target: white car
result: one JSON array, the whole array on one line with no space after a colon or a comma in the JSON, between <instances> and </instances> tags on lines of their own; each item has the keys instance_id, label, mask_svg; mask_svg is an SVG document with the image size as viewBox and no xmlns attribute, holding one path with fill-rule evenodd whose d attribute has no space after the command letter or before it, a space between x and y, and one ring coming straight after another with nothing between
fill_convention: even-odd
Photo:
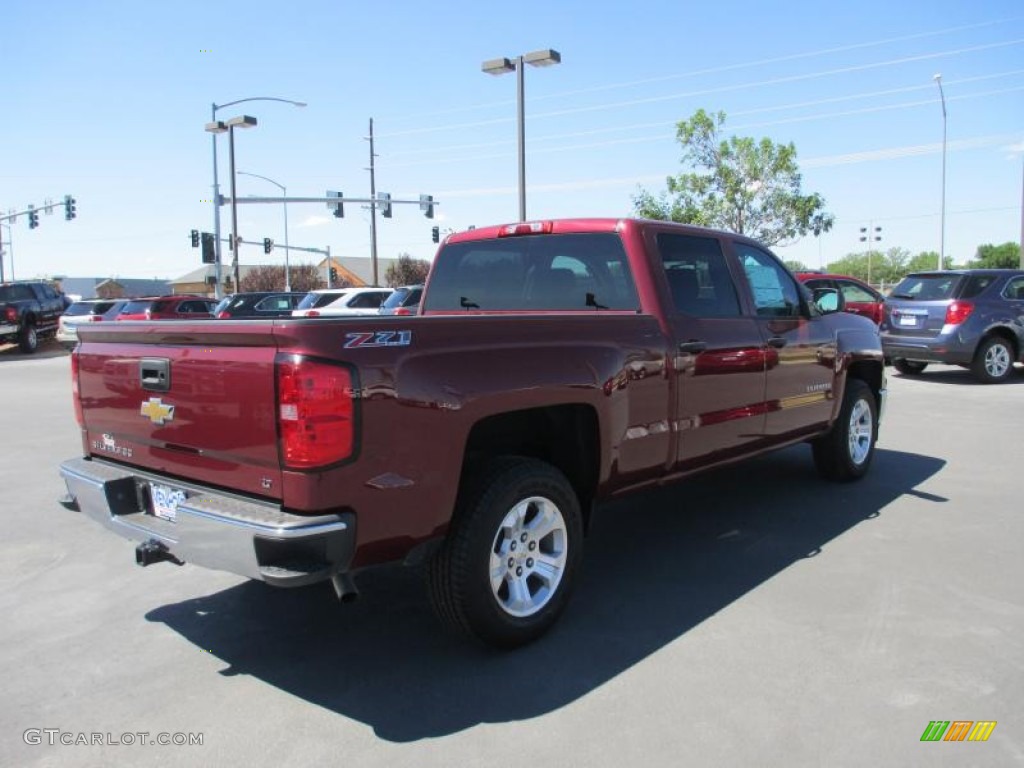
<instances>
[{"instance_id":1,"label":"white car","mask_svg":"<svg viewBox=\"0 0 1024 768\"><path fill-rule=\"evenodd\" d=\"M113 320L120 310L128 302L123 299L92 299L75 301L68 308L58 319L59 323L56 338L61 345L70 350L78 343L77 326L82 323Z\"/></svg>"},{"instance_id":2,"label":"white car","mask_svg":"<svg viewBox=\"0 0 1024 768\"><path fill-rule=\"evenodd\" d=\"M292 312L292 317L352 316L353 315L376 315L383 301L392 293L392 289L365 287L358 288L318 289L309 292Z\"/></svg>"}]
</instances>

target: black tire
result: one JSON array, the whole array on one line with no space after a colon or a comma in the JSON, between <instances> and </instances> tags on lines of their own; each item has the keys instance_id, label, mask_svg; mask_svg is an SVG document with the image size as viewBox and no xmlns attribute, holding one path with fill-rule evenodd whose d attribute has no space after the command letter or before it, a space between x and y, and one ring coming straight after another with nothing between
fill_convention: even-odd
<instances>
[{"instance_id":1,"label":"black tire","mask_svg":"<svg viewBox=\"0 0 1024 768\"><path fill-rule=\"evenodd\" d=\"M867 473L874 455L877 436L877 406L874 393L861 379L847 379L842 407L830 432L812 442L814 460L819 473L828 480L846 482L860 479Z\"/></svg>"},{"instance_id":2,"label":"black tire","mask_svg":"<svg viewBox=\"0 0 1024 768\"><path fill-rule=\"evenodd\" d=\"M924 371L928 364L923 362L912 361L900 358L893 359L893 367L900 373L906 375L918 375Z\"/></svg>"},{"instance_id":3,"label":"black tire","mask_svg":"<svg viewBox=\"0 0 1024 768\"><path fill-rule=\"evenodd\" d=\"M582 556L583 529L579 501L567 478L555 467L536 459L505 457L488 462L463 485L448 537L430 562L427 573L429 592L436 613L445 624L487 645L506 649L522 646L542 636L558 618L567 603Z\"/></svg>"},{"instance_id":4,"label":"black tire","mask_svg":"<svg viewBox=\"0 0 1024 768\"><path fill-rule=\"evenodd\" d=\"M38 349L39 343L39 339L35 324L31 321L26 321L19 334L19 346L22 352L29 354L33 353Z\"/></svg>"},{"instance_id":5,"label":"black tire","mask_svg":"<svg viewBox=\"0 0 1024 768\"><path fill-rule=\"evenodd\" d=\"M971 365L971 372L977 380L987 384L1004 382L1012 375L1015 356L1013 347L1010 342L999 336L994 336L987 339L979 346Z\"/></svg>"}]
</instances>

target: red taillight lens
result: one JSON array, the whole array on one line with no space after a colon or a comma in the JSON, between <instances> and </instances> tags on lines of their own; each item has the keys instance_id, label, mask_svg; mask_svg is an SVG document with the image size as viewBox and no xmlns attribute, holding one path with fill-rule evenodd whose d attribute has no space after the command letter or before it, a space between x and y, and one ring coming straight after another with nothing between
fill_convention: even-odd
<instances>
[{"instance_id":1,"label":"red taillight lens","mask_svg":"<svg viewBox=\"0 0 1024 768\"><path fill-rule=\"evenodd\" d=\"M89 319L89 322L99 322L103 320L104 319L102 315L91 315Z\"/></svg>"},{"instance_id":2,"label":"red taillight lens","mask_svg":"<svg viewBox=\"0 0 1024 768\"><path fill-rule=\"evenodd\" d=\"M411 310L405 307L399 307L395 309L393 314L396 315L406 316L410 316L414 313Z\"/></svg>"},{"instance_id":3,"label":"red taillight lens","mask_svg":"<svg viewBox=\"0 0 1024 768\"><path fill-rule=\"evenodd\" d=\"M320 312L317 310L308 310L305 316L308 317L316 317L320 316Z\"/></svg>"},{"instance_id":4,"label":"red taillight lens","mask_svg":"<svg viewBox=\"0 0 1024 768\"><path fill-rule=\"evenodd\" d=\"M352 456L355 443L355 411L352 374L347 367L305 359L298 356L284 356L277 361L278 419L282 463L288 469L310 469L340 462Z\"/></svg>"},{"instance_id":5,"label":"red taillight lens","mask_svg":"<svg viewBox=\"0 0 1024 768\"><path fill-rule=\"evenodd\" d=\"M954 301L947 307L945 320L945 324L950 325L959 324L965 321L973 312L974 306L973 302L959 301Z\"/></svg>"},{"instance_id":6,"label":"red taillight lens","mask_svg":"<svg viewBox=\"0 0 1024 768\"><path fill-rule=\"evenodd\" d=\"M12 306L5 307L5 316L6 322L13 324L17 324L18 320L17 313L17 308Z\"/></svg>"},{"instance_id":7,"label":"red taillight lens","mask_svg":"<svg viewBox=\"0 0 1024 768\"><path fill-rule=\"evenodd\" d=\"M537 234L546 234L551 232L553 227L551 221L535 221L531 222L523 222L503 226L498 232L498 237L504 237L520 235Z\"/></svg>"},{"instance_id":8,"label":"red taillight lens","mask_svg":"<svg viewBox=\"0 0 1024 768\"><path fill-rule=\"evenodd\" d=\"M72 352L70 357L71 365L71 385L75 418L80 427L84 427L84 418L80 394L79 377L79 354L76 348Z\"/></svg>"},{"instance_id":9,"label":"red taillight lens","mask_svg":"<svg viewBox=\"0 0 1024 768\"><path fill-rule=\"evenodd\" d=\"M230 318L230 314L226 311L222 311L218 313L217 312L216 318L219 319L226 319Z\"/></svg>"}]
</instances>

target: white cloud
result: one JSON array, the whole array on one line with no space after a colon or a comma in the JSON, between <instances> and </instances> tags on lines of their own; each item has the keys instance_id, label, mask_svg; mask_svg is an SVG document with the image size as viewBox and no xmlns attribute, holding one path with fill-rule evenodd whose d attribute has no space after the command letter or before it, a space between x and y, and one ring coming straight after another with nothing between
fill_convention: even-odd
<instances>
[{"instance_id":1,"label":"white cloud","mask_svg":"<svg viewBox=\"0 0 1024 768\"><path fill-rule=\"evenodd\" d=\"M332 219L331 217L323 216L314 216L307 216L298 226L300 228L306 228L319 227L330 223Z\"/></svg>"}]
</instances>

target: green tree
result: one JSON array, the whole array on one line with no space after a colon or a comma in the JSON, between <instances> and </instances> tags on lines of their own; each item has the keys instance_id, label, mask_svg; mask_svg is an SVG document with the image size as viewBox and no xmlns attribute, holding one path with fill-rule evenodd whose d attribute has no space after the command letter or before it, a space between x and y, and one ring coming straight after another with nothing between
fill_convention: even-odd
<instances>
[{"instance_id":1,"label":"green tree","mask_svg":"<svg viewBox=\"0 0 1024 768\"><path fill-rule=\"evenodd\" d=\"M794 241L810 232L818 235L831 229L834 216L824 211L824 199L817 193L801 194L801 181L794 144L775 144L767 138L721 137L726 113L709 114L700 108L692 117L677 124L677 140L683 148L682 164L694 170L666 178L667 191L656 195L642 188L633 199L635 213L642 217L715 227L751 236L770 246Z\"/></svg>"},{"instance_id":2,"label":"green tree","mask_svg":"<svg viewBox=\"0 0 1024 768\"><path fill-rule=\"evenodd\" d=\"M991 244L980 245L977 249L975 258L971 265L984 268L1016 268L1020 263L1021 250L1019 244L1012 242L1007 242L998 246Z\"/></svg>"},{"instance_id":3,"label":"green tree","mask_svg":"<svg viewBox=\"0 0 1024 768\"><path fill-rule=\"evenodd\" d=\"M242 292L268 291L284 291L286 283L284 267L279 265L263 265L247 271L240 283ZM304 292L318 288L324 287L325 283L318 273L315 266L308 264L303 264L289 267L289 274L292 290L296 292Z\"/></svg>"},{"instance_id":4,"label":"green tree","mask_svg":"<svg viewBox=\"0 0 1024 768\"><path fill-rule=\"evenodd\" d=\"M385 279L387 287L394 287L423 284L430 270L430 262L422 259L414 259L407 253L400 253L397 261L389 266L386 271Z\"/></svg>"},{"instance_id":5,"label":"green tree","mask_svg":"<svg viewBox=\"0 0 1024 768\"><path fill-rule=\"evenodd\" d=\"M939 259L939 252L927 251L919 253L907 262L904 274L915 272L935 271L938 267ZM946 256L943 264L945 269L951 269L953 265L952 257Z\"/></svg>"}]
</instances>

